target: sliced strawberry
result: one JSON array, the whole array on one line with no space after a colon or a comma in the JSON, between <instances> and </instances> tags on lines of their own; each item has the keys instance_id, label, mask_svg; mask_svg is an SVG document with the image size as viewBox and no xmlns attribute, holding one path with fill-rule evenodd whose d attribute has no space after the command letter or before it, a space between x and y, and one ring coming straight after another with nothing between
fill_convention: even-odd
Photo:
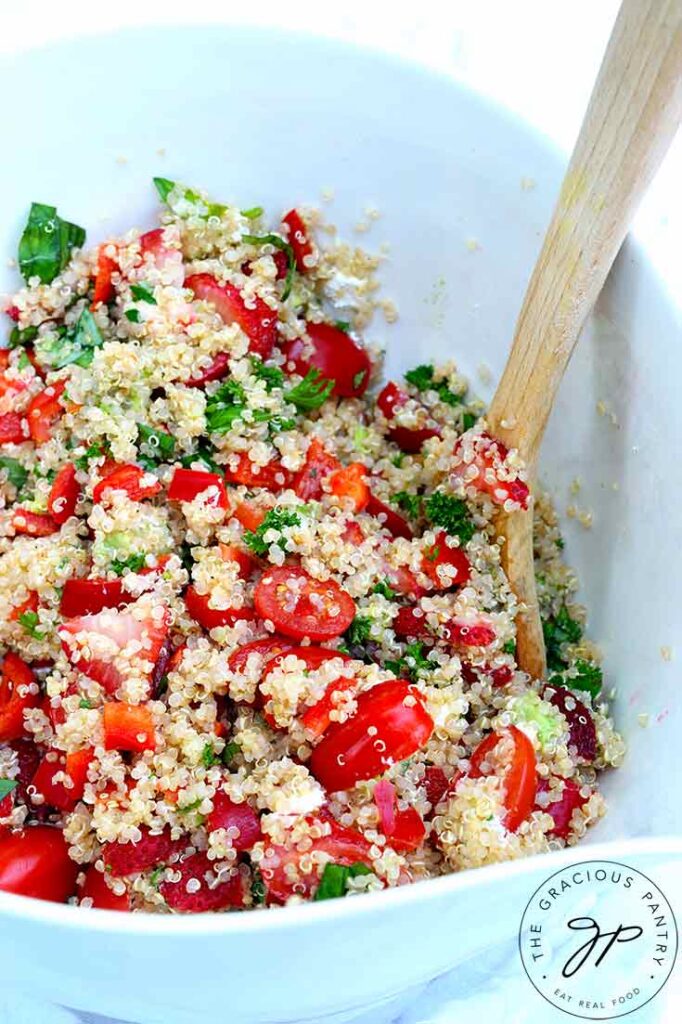
<instances>
[{"instance_id":1,"label":"sliced strawberry","mask_svg":"<svg viewBox=\"0 0 682 1024\"><path fill-rule=\"evenodd\" d=\"M157 268L163 272L164 276L173 286L178 287L182 286L184 279L184 268L182 254L179 250L168 244L169 228L157 228L143 234L140 238L140 250L142 262L150 260Z\"/></svg>"},{"instance_id":2,"label":"sliced strawberry","mask_svg":"<svg viewBox=\"0 0 682 1024\"><path fill-rule=\"evenodd\" d=\"M123 589L122 580L108 580L100 578L90 579L81 579L73 578L66 581L63 588L59 609L62 616L66 618L95 614L107 608L117 608L133 602L135 598Z\"/></svg>"},{"instance_id":3,"label":"sliced strawberry","mask_svg":"<svg viewBox=\"0 0 682 1024\"><path fill-rule=\"evenodd\" d=\"M238 829L239 833L236 837L232 836L232 845L235 850L242 852L250 850L262 837L259 817L255 810L246 802L238 803L233 802L224 791L219 790L213 800L214 808L207 818L206 825L209 832L219 829Z\"/></svg>"},{"instance_id":4,"label":"sliced strawberry","mask_svg":"<svg viewBox=\"0 0 682 1024\"><path fill-rule=\"evenodd\" d=\"M209 302L215 307L222 320L227 324L237 323L250 340L249 351L265 359L270 357L278 337L277 326L277 313L258 297L249 298L248 304L237 287L229 283L221 284L210 274L195 274L186 279L185 286L193 291L197 299Z\"/></svg>"},{"instance_id":5,"label":"sliced strawberry","mask_svg":"<svg viewBox=\"0 0 682 1024\"><path fill-rule=\"evenodd\" d=\"M293 474L278 461L274 460L263 467L257 466L252 462L247 453L242 453L239 458L239 462L236 469L226 469L226 476L229 481L249 487L262 487L272 492L277 493L292 486Z\"/></svg>"},{"instance_id":6,"label":"sliced strawberry","mask_svg":"<svg viewBox=\"0 0 682 1024\"><path fill-rule=\"evenodd\" d=\"M371 493L365 511L369 514L378 518L384 528L394 537L402 537L408 539L412 539L413 533L409 525L404 518L395 512L395 511Z\"/></svg>"},{"instance_id":7,"label":"sliced strawberry","mask_svg":"<svg viewBox=\"0 0 682 1024\"><path fill-rule=\"evenodd\" d=\"M449 789L450 783L447 777L441 768L435 765L427 765L424 772L423 785L427 799L434 809L441 801Z\"/></svg>"},{"instance_id":8,"label":"sliced strawberry","mask_svg":"<svg viewBox=\"0 0 682 1024\"><path fill-rule=\"evenodd\" d=\"M295 476L292 483L293 488L298 496L305 501L312 500L319 500L323 494L323 482L333 473L341 468L341 464L339 460L328 452L321 441L317 437L313 437L309 445L304 466Z\"/></svg>"},{"instance_id":9,"label":"sliced strawberry","mask_svg":"<svg viewBox=\"0 0 682 1024\"><path fill-rule=\"evenodd\" d=\"M161 490L161 485L157 478L141 467L133 464L127 464L118 466L101 479L95 487L93 493L93 502L100 503L107 492L118 491L125 491L129 498L134 501L139 501L153 496Z\"/></svg>"},{"instance_id":10,"label":"sliced strawberry","mask_svg":"<svg viewBox=\"0 0 682 1024\"><path fill-rule=\"evenodd\" d=\"M397 636L402 638L425 639L434 639L433 633L427 623L426 616L418 607L410 606L405 606L400 608L392 623L392 627Z\"/></svg>"},{"instance_id":11,"label":"sliced strawberry","mask_svg":"<svg viewBox=\"0 0 682 1024\"><path fill-rule=\"evenodd\" d=\"M217 882L216 862L209 860L205 852L196 852L174 866L181 874L179 881L164 881L159 887L159 891L171 909L178 912L197 913L221 910L230 907L243 907L245 900L244 878L234 867L231 874L223 880Z\"/></svg>"},{"instance_id":12,"label":"sliced strawberry","mask_svg":"<svg viewBox=\"0 0 682 1024\"><path fill-rule=\"evenodd\" d=\"M224 352L220 352L215 355L206 369L200 371L185 382L185 386L190 387L202 387L208 382L221 379L227 375L229 371L230 356Z\"/></svg>"},{"instance_id":13,"label":"sliced strawberry","mask_svg":"<svg viewBox=\"0 0 682 1024\"><path fill-rule=\"evenodd\" d=\"M387 563L385 566L385 576L390 586L401 595L409 597L413 600L417 600L429 593L428 589L420 584L414 572L405 566L393 567Z\"/></svg>"},{"instance_id":14,"label":"sliced strawberry","mask_svg":"<svg viewBox=\"0 0 682 1024\"><path fill-rule=\"evenodd\" d=\"M51 515L39 513L34 513L23 508L19 507L14 509L12 520L12 525L16 534L21 534L33 537L43 537L48 536L59 530L59 526Z\"/></svg>"},{"instance_id":15,"label":"sliced strawberry","mask_svg":"<svg viewBox=\"0 0 682 1024\"><path fill-rule=\"evenodd\" d=\"M455 646L472 647L487 646L494 642L496 633L491 623L484 621L484 617L480 616L478 620L469 620L458 618L451 619L442 629L441 636L444 641Z\"/></svg>"},{"instance_id":16,"label":"sliced strawberry","mask_svg":"<svg viewBox=\"0 0 682 1024\"><path fill-rule=\"evenodd\" d=\"M0 445L5 444L19 444L27 440L29 436L28 428L25 419L16 412L8 412L0 416Z\"/></svg>"},{"instance_id":17,"label":"sliced strawberry","mask_svg":"<svg viewBox=\"0 0 682 1024\"><path fill-rule=\"evenodd\" d=\"M51 429L53 424L62 414L64 410L60 401L66 386L66 380L60 380L48 386L34 397L28 406L26 414L30 435L36 444L46 443L51 437Z\"/></svg>"},{"instance_id":18,"label":"sliced strawberry","mask_svg":"<svg viewBox=\"0 0 682 1024\"><path fill-rule=\"evenodd\" d=\"M89 767L94 757L94 749L89 747L83 750L66 755L59 751L48 752L36 770L31 783L33 793L42 798L46 804L64 812L72 810L83 796ZM67 786L65 781L55 779L56 773L65 773L71 781L71 785Z\"/></svg>"},{"instance_id":19,"label":"sliced strawberry","mask_svg":"<svg viewBox=\"0 0 682 1024\"><path fill-rule=\"evenodd\" d=\"M462 483L490 496L494 504L503 505L510 500L525 510L528 506L530 493L528 485L519 476L519 470L508 463L509 450L504 444L487 433L473 434L467 432L458 441L453 452L453 468L451 475L453 481Z\"/></svg>"},{"instance_id":20,"label":"sliced strawberry","mask_svg":"<svg viewBox=\"0 0 682 1024\"><path fill-rule=\"evenodd\" d=\"M435 587L440 590L444 590L463 585L470 579L471 571L471 566L468 558L461 547L452 547L448 542L448 534L444 531L440 531L437 535L434 544L425 551L421 567L423 572L431 578Z\"/></svg>"},{"instance_id":21,"label":"sliced strawberry","mask_svg":"<svg viewBox=\"0 0 682 1024\"><path fill-rule=\"evenodd\" d=\"M288 227L288 240L294 252L297 270L302 274L310 270L309 262L314 253L313 246L308 237L305 225L300 215L296 209L292 209L282 217L282 223Z\"/></svg>"},{"instance_id":22,"label":"sliced strawberry","mask_svg":"<svg viewBox=\"0 0 682 1024\"><path fill-rule=\"evenodd\" d=\"M583 702L578 699L572 691L562 687L546 686L543 692L543 698L551 703L563 714L567 721L569 729L569 746L577 747L577 757L589 763L593 762L597 755L597 738L595 725L591 713Z\"/></svg>"},{"instance_id":23,"label":"sliced strawberry","mask_svg":"<svg viewBox=\"0 0 682 1024\"><path fill-rule=\"evenodd\" d=\"M167 863L173 854L178 853L185 845L182 840L172 840L169 828L165 828L161 833L153 833L143 825L140 829L142 835L138 843L109 842L104 845L100 855L108 872L115 877L125 877Z\"/></svg>"},{"instance_id":24,"label":"sliced strawberry","mask_svg":"<svg viewBox=\"0 0 682 1024\"><path fill-rule=\"evenodd\" d=\"M65 522L74 514L80 490L76 478L76 469L74 463L67 463L58 473L53 482L48 499L48 511L56 523L61 525Z\"/></svg>"},{"instance_id":25,"label":"sliced strawberry","mask_svg":"<svg viewBox=\"0 0 682 1024\"><path fill-rule=\"evenodd\" d=\"M185 602L189 615L202 626L209 631L217 627L234 625L238 620L253 620L255 616L254 608L248 607L220 609L213 608L210 604L210 595L200 595L194 587L190 585L185 593Z\"/></svg>"},{"instance_id":26,"label":"sliced strawberry","mask_svg":"<svg viewBox=\"0 0 682 1024\"><path fill-rule=\"evenodd\" d=\"M554 828L547 834L566 840L571 832L571 821L573 813L576 809L584 806L589 798L582 795L580 791L581 787L573 779L563 779L563 789L560 800L551 803L545 806L536 803L536 808L541 810L550 815L554 821ZM543 778L539 778L537 791L538 795L549 791L549 781Z\"/></svg>"}]
</instances>

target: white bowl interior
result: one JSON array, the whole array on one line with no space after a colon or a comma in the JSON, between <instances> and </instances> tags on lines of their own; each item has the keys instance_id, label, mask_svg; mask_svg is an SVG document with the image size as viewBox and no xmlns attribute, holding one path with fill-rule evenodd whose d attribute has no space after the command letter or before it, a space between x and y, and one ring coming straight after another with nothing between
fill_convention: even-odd
<instances>
[{"instance_id":1,"label":"white bowl interior","mask_svg":"<svg viewBox=\"0 0 682 1024\"><path fill-rule=\"evenodd\" d=\"M324 186L336 190L328 211L346 237L368 247L390 242L390 255L384 269L385 294L397 301L401 317L394 327L376 321L368 335L388 344L388 368L393 372L427 359L455 357L480 393L490 394L477 375L481 363L500 373L523 292L562 173L562 159L522 124L446 80L399 62L322 41L217 28L139 31L80 41L8 60L0 71L0 89L17 101L6 103L2 137L12 141L0 166L0 249L11 256L31 200L56 204L63 216L86 227L90 243L133 225L152 225L155 217L154 174L205 187L216 198L266 206L275 217L293 203L317 201ZM594 513L591 531L570 520L566 525L566 556L579 572L590 613L590 633L605 649L607 685L617 688L616 719L631 748L625 767L605 781L611 812L595 831L596 840L680 832L680 804L670 780L678 777L676 743L681 727L677 661L664 661L660 648L674 645L679 632L682 475L677 467L673 439L681 435L682 411L673 381L681 369L680 314L649 268L644 253L628 243L600 302L593 329L587 331L564 385L545 446L544 473L562 511L571 502ZM381 217L367 235L352 234L368 203L380 208ZM19 278L3 261L0 290L12 291ZM569 484L577 476L583 483L579 495L569 496ZM615 416L598 414L598 400ZM535 188L522 188L523 178L536 181Z\"/></svg>"}]
</instances>

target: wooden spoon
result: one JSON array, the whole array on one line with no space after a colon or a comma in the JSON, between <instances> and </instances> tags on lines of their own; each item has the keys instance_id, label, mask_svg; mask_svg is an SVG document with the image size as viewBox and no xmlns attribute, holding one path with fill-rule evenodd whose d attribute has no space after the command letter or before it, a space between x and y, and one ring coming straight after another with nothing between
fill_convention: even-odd
<instances>
[{"instance_id":1,"label":"wooden spoon","mask_svg":"<svg viewBox=\"0 0 682 1024\"><path fill-rule=\"evenodd\" d=\"M659 165L682 118L682 0L623 0L540 254L531 278L515 330L512 350L488 414L489 431L509 447L517 448L528 466L530 482L535 477L538 452L555 396L582 328L620 248L637 205ZM501 515L499 526L505 540L502 560L513 590L524 607L517 620L517 654L519 665L535 679L546 676L546 658L534 576L531 510Z\"/></svg>"}]
</instances>

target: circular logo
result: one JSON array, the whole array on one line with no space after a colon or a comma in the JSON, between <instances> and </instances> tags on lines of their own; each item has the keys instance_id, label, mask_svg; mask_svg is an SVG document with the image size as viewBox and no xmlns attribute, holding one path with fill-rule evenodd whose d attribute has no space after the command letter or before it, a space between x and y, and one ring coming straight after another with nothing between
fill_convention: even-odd
<instances>
[{"instance_id":1,"label":"circular logo","mask_svg":"<svg viewBox=\"0 0 682 1024\"><path fill-rule=\"evenodd\" d=\"M554 1006L573 1016L591 1020L608 1020L627 1015L650 1001L665 984L675 963L678 945L677 925L670 904L658 886L641 872L622 864L609 861L587 861L566 867L549 878L536 890L525 909L519 932L519 949L526 974L539 993Z\"/></svg>"}]
</instances>

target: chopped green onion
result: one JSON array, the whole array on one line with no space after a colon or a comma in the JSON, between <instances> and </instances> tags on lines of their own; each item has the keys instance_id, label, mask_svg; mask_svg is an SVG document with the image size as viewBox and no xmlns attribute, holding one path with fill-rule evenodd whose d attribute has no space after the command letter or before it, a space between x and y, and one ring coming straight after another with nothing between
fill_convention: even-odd
<instances>
[{"instance_id":1,"label":"chopped green onion","mask_svg":"<svg viewBox=\"0 0 682 1024\"><path fill-rule=\"evenodd\" d=\"M257 219L263 215L264 211L263 207L259 206L239 211L243 214L241 215L250 220L254 220Z\"/></svg>"},{"instance_id":2,"label":"chopped green onion","mask_svg":"<svg viewBox=\"0 0 682 1024\"><path fill-rule=\"evenodd\" d=\"M159 464L172 461L175 450L175 440L171 435L157 428L153 428L141 423L138 428L138 442L140 456L139 460L146 469L155 469Z\"/></svg>"},{"instance_id":3,"label":"chopped green onion","mask_svg":"<svg viewBox=\"0 0 682 1024\"><path fill-rule=\"evenodd\" d=\"M176 182L160 177L154 177L153 182L156 188L162 202L166 202L169 194L176 186Z\"/></svg>"},{"instance_id":4,"label":"chopped green onion","mask_svg":"<svg viewBox=\"0 0 682 1024\"><path fill-rule=\"evenodd\" d=\"M128 320L133 323L138 324L141 322L140 313L138 309L134 308L125 310L125 315Z\"/></svg>"},{"instance_id":5,"label":"chopped green onion","mask_svg":"<svg viewBox=\"0 0 682 1024\"><path fill-rule=\"evenodd\" d=\"M348 879L373 873L369 867L360 861L350 866L333 863L326 863L321 880L313 900L318 901L342 897L346 895Z\"/></svg>"}]
</instances>

